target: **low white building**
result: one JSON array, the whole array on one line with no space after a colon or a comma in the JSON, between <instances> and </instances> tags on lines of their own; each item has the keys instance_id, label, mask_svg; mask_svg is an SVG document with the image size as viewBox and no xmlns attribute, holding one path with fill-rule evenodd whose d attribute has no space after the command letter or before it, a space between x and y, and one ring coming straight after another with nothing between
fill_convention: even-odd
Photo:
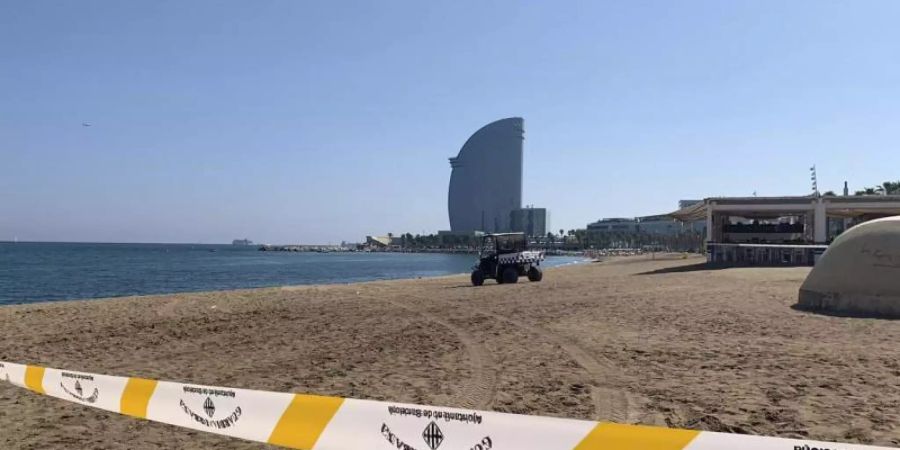
<instances>
[{"instance_id":1,"label":"low white building","mask_svg":"<svg viewBox=\"0 0 900 450\"><path fill-rule=\"evenodd\" d=\"M900 195L871 195L867 196L796 196L774 197L727 197L707 198L701 203L690 205L669 215L685 222L706 220L706 239L708 258L712 262L811 264L833 238L851 226L876 218L900 215Z\"/></svg>"}]
</instances>

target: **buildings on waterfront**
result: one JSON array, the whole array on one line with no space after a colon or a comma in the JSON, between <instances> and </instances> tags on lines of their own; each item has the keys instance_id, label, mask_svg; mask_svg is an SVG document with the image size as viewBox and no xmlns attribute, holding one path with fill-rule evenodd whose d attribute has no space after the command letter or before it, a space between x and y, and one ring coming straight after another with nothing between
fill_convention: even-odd
<instances>
[{"instance_id":1,"label":"buildings on waterfront","mask_svg":"<svg viewBox=\"0 0 900 450\"><path fill-rule=\"evenodd\" d=\"M640 233L674 235L686 230L683 223L667 215L655 215L653 216L647 216L631 218L605 218L589 224L586 227L589 232L600 233Z\"/></svg>"},{"instance_id":2,"label":"buildings on waterfront","mask_svg":"<svg viewBox=\"0 0 900 450\"><path fill-rule=\"evenodd\" d=\"M399 245L399 239L392 236L384 235L386 236L366 236L365 246L373 248L387 248L395 245Z\"/></svg>"},{"instance_id":3,"label":"buildings on waterfront","mask_svg":"<svg viewBox=\"0 0 900 450\"><path fill-rule=\"evenodd\" d=\"M615 232L637 232L637 223L635 218L603 218L586 226L588 232L608 233Z\"/></svg>"},{"instance_id":4,"label":"buildings on waterfront","mask_svg":"<svg viewBox=\"0 0 900 450\"><path fill-rule=\"evenodd\" d=\"M589 224L585 227L589 233L639 233L659 235L675 235L686 232L704 232L705 220L697 220L684 222L666 214L659 215L643 216L631 218L605 218ZM702 202L702 200L680 200L679 209Z\"/></svg>"},{"instance_id":5,"label":"buildings on waterfront","mask_svg":"<svg viewBox=\"0 0 900 450\"><path fill-rule=\"evenodd\" d=\"M516 232L522 232L531 237L541 237L546 235L548 230L548 212L546 208L535 208L529 205L528 207L513 210L510 214L510 230Z\"/></svg>"},{"instance_id":6,"label":"buildings on waterfront","mask_svg":"<svg viewBox=\"0 0 900 450\"><path fill-rule=\"evenodd\" d=\"M706 224L705 230L708 259L712 262L757 264L812 264L816 258L835 237L853 225L873 219L900 214L900 195L812 196L756 197L725 197L709 198L671 213L672 217L688 222L704 220Z\"/></svg>"},{"instance_id":7,"label":"buildings on waterfront","mask_svg":"<svg viewBox=\"0 0 900 450\"><path fill-rule=\"evenodd\" d=\"M812 196L753 197L714 197L671 213L670 216L686 221L705 220L707 242L756 243L761 242L786 243L825 244L846 228L854 224L877 218L900 214L900 195L850 196ZM844 223L846 227L835 226L834 222Z\"/></svg>"},{"instance_id":8,"label":"buildings on waterfront","mask_svg":"<svg viewBox=\"0 0 900 450\"><path fill-rule=\"evenodd\" d=\"M674 235L686 231L685 224L667 215L654 215L635 218L636 222L637 231L642 233L668 235Z\"/></svg>"},{"instance_id":9,"label":"buildings on waterfront","mask_svg":"<svg viewBox=\"0 0 900 450\"><path fill-rule=\"evenodd\" d=\"M448 192L448 213L451 233L496 232L520 231L535 236L547 234L547 209L522 206L524 119L516 117L491 122L475 132L463 145L457 156L449 159L452 170Z\"/></svg>"},{"instance_id":10,"label":"buildings on waterfront","mask_svg":"<svg viewBox=\"0 0 900 450\"><path fill-rule=\"evenodd\" d=\"M442 245L447 246L457 244L461 242L480 242L481 239L484 233L479 231L461 231L439 230L437 234L439 243Z\"/></svg>"},{"instance_id":11,"label":"buildings on waterfront","mask_svg":"<svg viewBox=\"0 0 900 450\"><path fill-rule=\"evenodd\" d=\"M501 232L510 230L511 211L522 207L522 187L524 122L522 118L515 117L495 121L476 131L464 144L456 157L449 158L452 169L448 195L448 209L451 232L470 231Z\"/></svg>"}]
</instances>

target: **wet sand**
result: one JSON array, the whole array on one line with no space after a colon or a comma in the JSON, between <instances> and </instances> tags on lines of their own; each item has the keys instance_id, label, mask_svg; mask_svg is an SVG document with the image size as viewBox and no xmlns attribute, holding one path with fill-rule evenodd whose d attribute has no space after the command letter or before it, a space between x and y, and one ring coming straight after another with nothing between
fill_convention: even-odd
<instances>
[{"instance_id":1,"label":"wet sand","mask_svg":"<svg viewBox=\"0 0 900 450\"><path fill-rule=\"evenodd\" d=\"M701 259L673 256L655 260L642 256L547 270L543 282L471 287L464 276L340 285L293 287L36 304L0 308L0 360L100 373L245 388L309 393L686 428L898 446L900 437L900 321L822 316L790 308L809 268L743 268L708 270L698 265ZM120 416L41 396L0 382L0 448L265 448L255 444Z\"/></svg>"}]
</instances>

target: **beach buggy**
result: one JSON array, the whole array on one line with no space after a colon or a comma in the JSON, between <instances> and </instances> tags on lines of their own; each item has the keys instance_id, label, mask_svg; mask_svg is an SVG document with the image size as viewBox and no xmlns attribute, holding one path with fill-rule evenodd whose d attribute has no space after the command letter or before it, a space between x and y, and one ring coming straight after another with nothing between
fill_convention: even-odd
<instances>
[{"instance_id":1,"label":"beach buggy","mask_svg":"<svg viewBox=\"0 0 900 450\"><path fill-rule=\"evenodd\" d=\"M542 281L542 271L539 266L544 257L543 251L531 251L527 249L527 241L524 233L503 233L501 234L487 234L483 236L480 255L478 264L474 267L471 275L471 281L474 286L481 286L486 279L495 279L498 284L509 283L517 283L519 276L527 275L529 281Z\"/></svg>"}]
</instances>

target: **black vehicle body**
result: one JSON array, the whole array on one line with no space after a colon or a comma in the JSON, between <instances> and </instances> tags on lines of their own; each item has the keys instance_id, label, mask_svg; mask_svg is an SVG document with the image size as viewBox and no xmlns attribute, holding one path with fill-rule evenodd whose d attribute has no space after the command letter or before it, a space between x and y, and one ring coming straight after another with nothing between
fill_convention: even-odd
<instances>
[{"instance_id":1,"label":"black vehicle body","mask_svg":"<svg viewBox=\"0 0 900 450\"><path fill-rule=\"evenodd\" d=\"M471 280L474 286L481 286L485 279L495 279L499 284L506 283L516 283L519 276L528 276L530 281L539 281L543 278L540 263L544 257L543 252L528 250L526 236L522 233L502 233L483 235L478 264L473 269Z\"/></svg>"}]
</instances>

